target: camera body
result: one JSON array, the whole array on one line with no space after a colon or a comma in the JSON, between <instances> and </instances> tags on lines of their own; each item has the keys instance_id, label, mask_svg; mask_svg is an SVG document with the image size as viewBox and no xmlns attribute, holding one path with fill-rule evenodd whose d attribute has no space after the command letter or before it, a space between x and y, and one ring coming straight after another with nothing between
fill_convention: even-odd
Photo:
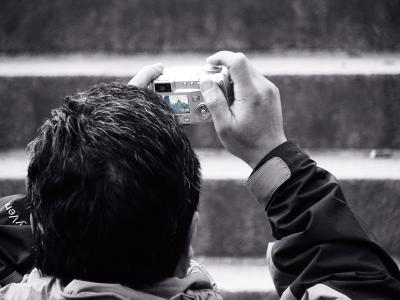
<instances>
[{"instance_id":1,"label":"camera body","mask_svg":"<svg viewBox=\"0 0 400 300\"><path fill-rule=\"evenodd\" d=\"M178 119L179 123L186 124L212 122L212 117L207 107L204 102L200 89L200 79L202 75L209 74L213 81L217 83L228 100L228 102L233 98L232 85L230 81L227 68L222 66L207 65L203 67L199 66L190 66L165 68L163 73L153 81L150 87L151 89L162 96L164 100L173 111Z\"/></svg>"}]
</instances>

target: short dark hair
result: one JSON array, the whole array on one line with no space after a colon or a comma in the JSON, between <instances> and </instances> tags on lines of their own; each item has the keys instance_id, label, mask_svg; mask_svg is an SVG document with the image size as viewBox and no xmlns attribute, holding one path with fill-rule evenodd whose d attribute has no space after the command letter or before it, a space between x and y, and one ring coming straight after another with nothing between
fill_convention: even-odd
<instances>
[{"instance_id":1,"label":"short dark hair","mask_svg":"<svg viewBox=\"0 0 400 300\"><path fill-rule=\"evenodd\" d=\"M97 85L87 91L65 98L61 107L52 110L51 115L40 128L38 136L30 143L31 160L29 165L27 189L32 211L36 265L44 274L67 280L78 279L102 282L116 282L124 284L148 284L173 275L178 262L185 249L192 217L198 205L200 185L200 165L189 141L181 129L172 112L157 94L149 90L117 83Z\"/></svg>"}]
</instances>

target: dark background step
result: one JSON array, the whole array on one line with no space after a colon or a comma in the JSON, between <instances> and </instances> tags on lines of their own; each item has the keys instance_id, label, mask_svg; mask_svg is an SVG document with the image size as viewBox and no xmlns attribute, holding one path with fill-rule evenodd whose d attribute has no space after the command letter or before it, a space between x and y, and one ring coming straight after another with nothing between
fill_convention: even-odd
<instances>
[{"instance_id":1,"label":"dark background step","mask_svg":"<svg viewBox=\"0 0 400 300\"><path fill-rule=\"evenodd\" d=\"M196 255L217 256L260 257L265 255L266 247L266 240L273 241L263 210L242 184L242 180L205 180L202 188L200 211L200 226L195 249ZM399 208L400 180L390 179L348 179L341 182L345 195L364 225L366 230L379 241L390 254L396 257L400 257L400 247L398 240L400 233L400 213ZM24 192L24 180L20 179L13 180L0 180L0 196Z\"/></svg>"},{"instance_id":2,"label":"dark background step","mask_svg":"<svg viewBox=\"0 0 400 300\"><path fill-rule=\"evenodd\" d=\"M400 74L334 75L309 75L268 76L280 89L282 101L285 128L288 138L294 138L305 148L400 148ZM41 77L32 76L23 77L0 77L0 149L19 148L24 148L33 137L44 118L50 115L50 110L60 104L62 97L87 88L91 85L101 82L121 81L127 82L129 77L69 76ZM221 144L217 138L212 124L202 124L188 127L185 129L195 147L221 148Z\"/></svg>"},{"instance_id":3,"label":"dark background step","mask_svg":"<svg viewBox=\"0 0 400 300\"><path fill-rule=\"evenodd\" d=\"M156 0L17 0L1 0L0 5L0 52L6 53L85 52L103 52L126 53L170 51L211 51L224 48L243 51L283 51L296 49L315 50L339 50L354 53L361 51L394 51L400 49L400 2L396 0L259 0L252 1L242 0L193 0L189 1L181 0L160 1Z\"/></svg>"}]
</instances>

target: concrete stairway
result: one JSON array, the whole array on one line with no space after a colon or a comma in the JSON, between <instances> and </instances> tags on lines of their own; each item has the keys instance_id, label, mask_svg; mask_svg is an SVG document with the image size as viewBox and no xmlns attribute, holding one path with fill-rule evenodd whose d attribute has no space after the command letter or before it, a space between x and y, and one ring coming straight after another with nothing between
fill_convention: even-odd
<instances>
[{"instance_id":1,"label":"concrete stairway","mask_svg":"<svg viewBox=\"0 0 400 300\"><path fill-rule=\"evenodd\" d=\"M189 1L175 0L164 1L152 0L80 0L78 6L74 0L40 0L36 1L22 0L2 0L0 6L0 51L13 54L24 52L44 53L67 52L110 52L117 53L178 51L183 52L201 51L207 52L223 48L244 51L275 51L304 49L311 50L335 50L356 52L373 51L395 51L400 49L399 22L400 3L395 0L300 0L296 1L288 0L251 1L243 0L193 0Z\"/></svg>"},{"instance_id":2,"label":"concrete stairway","mask_svg":"<svg viewBox=\"0 0 400 300\"><path fill-rule=\"evenodd\" d=\"M339 178L350 204L357 212L367 228L394 257L400 257L400 247L397 241L400 231L400 45L399 2L394 0L339 0L221 1L81 0L79 6L72 0L5 1L0 2L0 196L24 192L24 180L28 158L23 149L32 138L42 121L64 96L100 82L120 81L125 82L143 66L155 62L163 62L166 66L183 65L202 65L206 56L219 49L231 49L248 53L256 67L280 88L286 134L308 150L312 158ZM273 240L264 213L242 184L251 172L249 167L223 150L211 124L184 127L201 159L204 182L201 197L201 223L195 250L200 260L208 267L227 299L277 299L263 259L267 241ZM371 149L385 150L381 157L370 158Z\"/></svg>"},{"instance_id":3,"label":"concrete stairway","mask_svg":"<svg viewBox=\"0 0 400 300\"><path fill-rule=\"evenodd\" d=\"M400 91L400 54L364 54L354 58L343 54L317 53L311 54L282 55L258 54L248 55L254 60L254 64L280 88L284 115L285 129L288 136L296 139L302 146L310 148L400 148L400 107L397 102ZM0 113L0 148L17 148L24 147L44 118L49 115L50 109L61 102L61 97L100 82L121 81L126 82L141 66L161 60L166 66L181 65L203 65L206 55L181 54L128 56L82 55L0 57L0 92L2 105ZM211 123L191 127L186 129L195 147L221 148ZM18 135L13 134L17 128Z\"/></svg>"}]
</instances>

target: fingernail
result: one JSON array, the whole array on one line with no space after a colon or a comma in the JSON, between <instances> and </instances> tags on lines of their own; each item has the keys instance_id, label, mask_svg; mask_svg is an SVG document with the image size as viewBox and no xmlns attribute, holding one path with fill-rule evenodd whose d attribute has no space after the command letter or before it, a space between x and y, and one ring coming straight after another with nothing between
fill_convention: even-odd
<instances>
[{"instance_id":1,"label":"fingernail","mask_svg":"<svg viewBox=\"0 0 400 300\"><path fill-rule=\"evenodd\" d=\"M157 69L163 69L164 67L162 63L155 63L157 64L153 64L153 67Z\"/></svg>"}]
</instances>

